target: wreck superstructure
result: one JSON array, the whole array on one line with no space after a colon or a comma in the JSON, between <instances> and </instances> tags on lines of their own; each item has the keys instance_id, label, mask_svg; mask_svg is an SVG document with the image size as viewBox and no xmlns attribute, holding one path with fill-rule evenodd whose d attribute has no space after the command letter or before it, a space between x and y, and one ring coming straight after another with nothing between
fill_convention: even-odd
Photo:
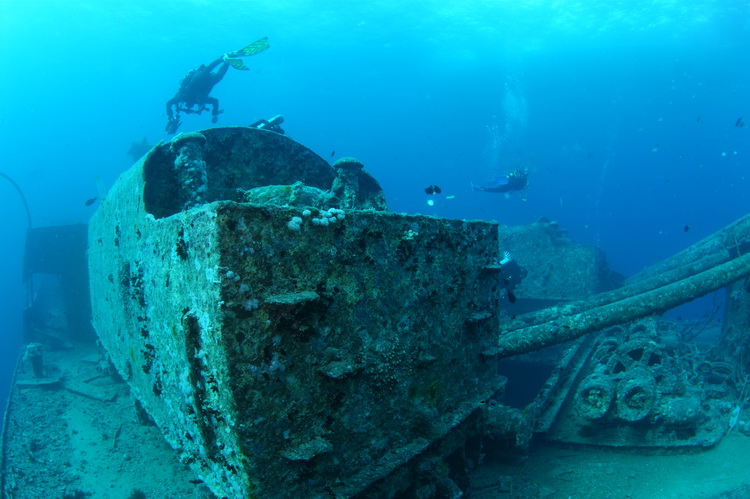
<instances>
[{"instance_id":1,"label":"wreck superstructure","mask_svg":"<svg viewBox=\"0 0 750 499\"><path fill-rule=\"evenodd\" d=\"M332 167L282 135L248 128L212 129L159 146L121 177L91 222L89 255L94 326L119 372L171 443L218 496L268 497L281 492L302 497L351 496L373 486L445 436L503 385L492 358L482 355L498 328L497 225L387 213L379 186L354 160L344 160ZM246 198L280 198L279 204L242 202ZM182 174L192 168L199 181Z\"/></svg>"},{"instance_id":2,"label":"wreck superstructure","mask_svg":"<svg viewBox=\"0 0 750 499\"><path fill-rule=\"evenodd\" d=\"M94 345L81 346L81 368L64 359L65 344L34 329L19 368L16 400L44 401L43 389L51 390L66 415L75 407L59 389L102 405L123 405L121 377L136 402L139 422L151 419L188 470L173 473L196 477L176 492L185 497L203 497L202 483L217 497L443 497L473 490L469 474L487 456L523 456L534 434L554 441L622 447L709 449L741 421L747 365L748 256L750 221L746 218L628 282L608 269L601 249L572 244L555 222L545 219L523 227L390 213L379 184L356 159L344 158L331 165L311 151L278 132L233 126L183 134L158 145L119 178L88 226L88 261L93 324L107 357L89 354ZM726 285L730 291L722 340L714 347L692 345L682 332L652 315ZM4 477L6 496L38 497L41 478L22 468L27 455L44 461L45 444L26 437L33 422L11 405ZM546 378L522 404L505 403L504 391L539 370ZM115 440L105 461L119 459L125 431L153 440L115 417L102 438ZM517 303L501 302L506 293L505 250L523 267L525 276L514 290ZM77 430L58 430L72 454L89 445ZM29 241L44 241L63 232L81 234L81 226L70 230L35 231ZM89 454L68 459L84 470Z\"/></svg>"}]
</instances>

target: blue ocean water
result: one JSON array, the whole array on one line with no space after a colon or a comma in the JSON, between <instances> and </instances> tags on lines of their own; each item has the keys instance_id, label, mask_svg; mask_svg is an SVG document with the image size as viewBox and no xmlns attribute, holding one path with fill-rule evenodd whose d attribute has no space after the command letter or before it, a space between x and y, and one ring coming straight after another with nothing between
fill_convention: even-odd
<instances>
[{"instance_id":1,"label":"blue ocean water","mask_svg":"<svg viewBox=\"0 0 750 499\"><path fill-rule=\"evenodd\" d=\"M213 92L224 110L218 125L242 125L283 113L287 134L331 161L343 156L357 156L382 184L392 211L525 224L544 216L559 222L576 243L598 245L606 251L611 268L629 275L688 246L750 211L747 194L750 147L750 104L750 6L745 0L528 0L385 0L374 2L351 0L160 1L61 1L0 0L0 171L14 178L28 197L35 226L86 222L96 208L83 202L103 193L134 161L126 154L132 142L145 137L152 143L166 139L164 106L188 70L267 35L272 48L247 60L250 71L231 71ZM21 314L27 297L20 277L26 225L24 209L11 185L0 178L0 325L0 395L4 400L20 345ZM470 185L521 167L530 169L529 190L511 197L472 191ZM181 131L210 127L210 114L185 117ZM430 207L424 187L439 184L443 192Z\"/></svg>"}]
</instances>

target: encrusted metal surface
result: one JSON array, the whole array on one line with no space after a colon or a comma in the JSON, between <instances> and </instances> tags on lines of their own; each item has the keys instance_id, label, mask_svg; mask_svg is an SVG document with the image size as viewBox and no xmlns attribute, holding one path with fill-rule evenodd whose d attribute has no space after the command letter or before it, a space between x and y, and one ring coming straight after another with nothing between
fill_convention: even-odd
<instances>
[{"instance_id":1,"label":"encrusted metal surface","mask_svg":"<svg viewBox=\"0 0 750 499\"><path fill-rule=\"evenodd\" d=\"M498 326L498 278L487 269L498 261L497 224L322 207L260 205L221 200L155 219L140 196L156 169L170 167L167 154L157 152L123 175L91 222L89 254L94 325L113 362L173 446L218 496L303 497L352 496L395 474L408 487L410 462L476 411L502 384L493 360L480 354L494 339ZM223 168L206 160L207 186L213 182L210 172ZM207 134L209 150L202 157L211 158L211 135Z\"/></svg>"}]
</instances>

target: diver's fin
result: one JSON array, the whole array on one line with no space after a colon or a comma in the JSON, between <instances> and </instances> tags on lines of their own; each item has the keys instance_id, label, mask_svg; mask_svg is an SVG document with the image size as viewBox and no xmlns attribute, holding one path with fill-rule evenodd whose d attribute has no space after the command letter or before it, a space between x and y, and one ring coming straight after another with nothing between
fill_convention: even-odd
<instances>
[{"instance_id":1,"label":"diver's fin","mask_svg":"<svg viewBox=\"0 0 750 499\"><path fill-rule=\"evenodd\" d=\"M248 70L249 68L245 66L241 59L237 58L233 58L229 56L229 54L224 54L223 61L227 63L236 69L241 70Z\"/></svg>"},{"instance_id":2,"label":"diver's fin","mask_svg":"<svg viewBox=\"0 0 750 499\"><path fill-rule=\"evenodd\" d=\"M265 50L271 46L268 41L268 37L264 37L256 41L237 51L228 54L231 58L251 56L261 52Z\"/></svg>"}]
</instances>

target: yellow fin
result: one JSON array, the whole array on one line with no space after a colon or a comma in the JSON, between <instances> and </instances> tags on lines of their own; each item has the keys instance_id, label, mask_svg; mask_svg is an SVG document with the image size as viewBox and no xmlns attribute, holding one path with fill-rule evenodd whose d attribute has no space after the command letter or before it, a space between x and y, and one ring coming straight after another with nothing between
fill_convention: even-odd
<instances>
[{"instance_id":1,"label":"yellow fin","mask_svg":"<svg viewBox=\"0 0 750 499\"><path fill-rule=\"evenodd\" d=\"M246 66L245 66L241 59L237 58L224 57L223 60L234 68L240 70L247 70L250 69Z\"/></svg>"},{"instance_id":2,"label":"yellow fin","mask_svg":"<svg viewBox=\"0 0 750 499\"><path fill-rule=\"evenodd\" d=\"M264 37L256 41L237 51L230 54L230 56L235 57L244 57L254 55L265 50L271 46L268 41L268 37Z\"/></svg>"}]
</instances>

